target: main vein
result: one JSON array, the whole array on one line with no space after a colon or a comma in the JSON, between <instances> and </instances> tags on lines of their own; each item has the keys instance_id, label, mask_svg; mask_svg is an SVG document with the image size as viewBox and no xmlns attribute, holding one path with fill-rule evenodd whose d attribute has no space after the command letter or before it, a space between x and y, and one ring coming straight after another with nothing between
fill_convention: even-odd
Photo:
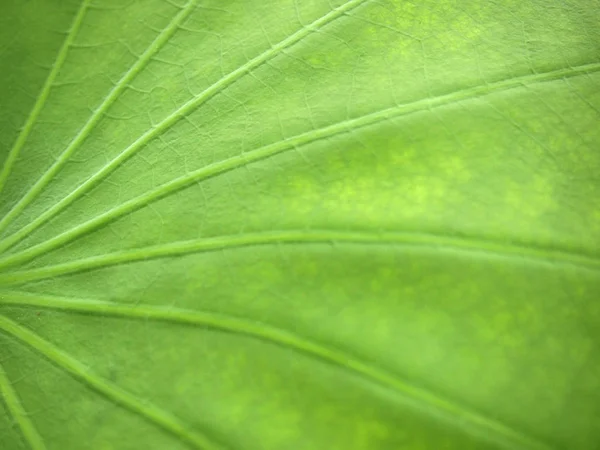
<instances>
[{"instance_id":1,"label":"main vein","mask_svg":"<svg viewBox=\"0 0 600 450\"><path fill-rule=\"evenodd\" d=\"M43 190L63 167L75 151L79 148L102 118L104 114L129 84L152 58L166 43L176 31L185 18L189 15L196 5L197 0L190 0L186 6L180 11L116 84L99 106L95 110L87 122L70 142L67 147L51 166L29 190L11 209L0 222L0 233L7 228L10 224ZM0 245L0 251L4 250L6 246Z\"/></svg>"},{"instance_id":2,"label":"main vein","mask_svg":"<svg viewBox=\"0 0 600 450\"><path fill-rule=\"evenodd\" d=\"M162 134L201 105L245 75L276 56L289 47L365 2L367 0L352 0L332 10L324 16L305 26L296 32L217 81L197 96L187 102L141 136L78 187L56 204L41 214L16 232L0 242L0 252L4 251L13 246L89 191L151 141ZM26 195L28 202L40 192L41 186L33 196ZM45 184L53 177L44 175ZM66 159L61 158L61 167ZM58 171L58 167L53 173Z\"/></svg>"},{"instance_id":3,"label":"main vein","mask_svg":"<svg viewBox=\"0 0 600 450\"><path fill-rule=\"evenodd\" d=\"M46 450L44 442L20 401L19 397L10 380L4 370L0 363L0 393L8 410L20 428L25 441L28 443L32 450Z\"/></svg>"},{"instance_id":4,"label":"main vein","mask_svg":"<svg viewBox=\"0 0 600 450\"><path fill-rule=\"evenodd\" d=\"M221 161L198 169L155 188L146 193L125 202L61 234L22 251L0 259L0 268L5 268L23 263L62 246L115 220L199 182L238 168L308 144L317 141L352 131L398 117L473 99L482 96L543 82L582 75L600 71L600 63L593 63L584 65L507 79L458 91L432 98L428 98L396 106L313 130Z\"/></svg>"},{"instance_id":5,"label":"main vein","mask_svg":"<svg viewBox=\"0 0 600 450\"><path fill-rule=\"evenodd\" d=\"M62 45L45 82L23 127L9 153L0 172L0 195L3 189L15 163L36 122L38 117L44 106L49 96L52 86L66 59L69 49L75 38L80 28L87 9L91 0L83 0L79 9L72 23L69 31ZM0 233L3 229L2 224L4 218L0 223Z\"/></svg>"},{"instance_id":6,"label":"main vein","mask_svg":"<svg viewBox=\"0 0 600 450\"><path fill-rule=\"evenodd\" d=\"M205 436L188 429L179 419L170 413L146 401L142 401L133 394L125 390L92 372L83 364L65 352L26 328L1 315L0 316L0 331L19 340L34 349L76 379L102 395L109 400L122 407L127 409L166 431L195 448L203 450L223 450L221 446L210 440Z\"/></svg>"},{"instance_id":7,"label":"main vein","mask_svg":"<svg viewBox=\"0 0 600 450\"><path fill-rule=\"evenodd\" d=\"M8 291L0 294L0 304L45 308L68 312L142 320L151 320L169 322L211 328L264 340L308 355L335 365L345 370L356 373L365 378L390 389L411 407L424 408L430 413L440 413L452 423L466 425L473 432L485 439L494 441L509 449L548 450L547 446L528 436L503 424L444 398L430 391L415 386L397 376L369 362L364 361L351 354L330 345L325 345L295 333L266 324L220 313L165 307L120 304L112 302L35 295L29 293ZM26 333L22 329L18 329L19 337ZM26 340L32 340L30 331ZM37 347L40 338L35 337ZM0 328L2 328L2 319L0 315Z\"/></svg>"},{"instance_id":8,"label":"main vein","mask_svg":"<svg viewBox=\"0 0 600 450\"><path fill-rule=\"evenodd\" d=\"M118 265L163 258L255 246L286 244L331 244L340 243L358 245L370 245L433 248L471 254L481 254L487 257L506 258L545 264L552 266L573 266L591 271L596 274L600 273L600 259L591 256L550 248L511 244L484 239L461 236L441 235L432 233L359 231L325 229L319 230L292 230L285 230L239 234L189 240L111 253L33 269L3 273L0 277L0 285L6 286L19 284Z\"/></svg>"}]
</instances>

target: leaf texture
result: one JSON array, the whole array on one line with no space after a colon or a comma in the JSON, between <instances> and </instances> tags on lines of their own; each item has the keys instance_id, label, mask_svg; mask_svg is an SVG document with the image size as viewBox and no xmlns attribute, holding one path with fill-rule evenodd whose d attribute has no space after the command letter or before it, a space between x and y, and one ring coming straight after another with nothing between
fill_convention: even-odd
<instances>
[{"instance_id":1,"label":"leaf texture","mask_svg":"<svg viewBox=\"0 0 600 450\"><path fill-rule=\"evenodd\" d=\"M600 7L595 0L420 1L390 0L211 0L77 1L5 0L0 10L0 449L170 449L327 450L458 449L587 450L597 448L600 436Z\"/></svg>"}]
</instances>

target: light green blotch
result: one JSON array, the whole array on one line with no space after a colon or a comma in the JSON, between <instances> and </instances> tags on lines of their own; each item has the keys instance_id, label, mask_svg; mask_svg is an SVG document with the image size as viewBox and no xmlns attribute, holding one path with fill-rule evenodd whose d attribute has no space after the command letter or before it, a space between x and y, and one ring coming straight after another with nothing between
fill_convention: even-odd
<instances>
[{"instance_id":1,"label":"light green blotch","mask_svg":"<svg viewBox=\"0 0 600 450\"><path fill-rule=\"evenodd\" d=\"M290 178L288 184L290 191L285 202L290 214L310 217L318 213L326 214L327 217L358 221L367 224L386 223L390 214L400 213L404 218L413 218L421 216L433 208L438 210L447 204L456 187L466 184L472 179L473 174L464 158L457 154L424 159L417 145L384 152L377 156L366 166L349 168L343 158L331 158L320 170L330 174L344 174L324 182L307 173L299 174ZM520 199L515 193L515 202Z\"/></svg>"},{"instance_id":2,"label":"light green blotch","mask_svg":"<svg viewBox=\"0 0 600 450\"><path fill-rule=\"evenodd\" d=\"M407 32L419 40L434 36L444 35L443 44L446 50L456 50L471 44L473 40L478 39L483 33L482 21L478 13L484 9L470 8L469 14L461 12L457 15L456 1L437 1L433 2L422 2L418 7L410 2L390 2L390 7L395 13L388 15L389 25Z\"/></svg>"},{"instance_id":3,"label":"light green blotch","mask_svg":"<svg viewBox=\"0 0 600 450\"><path fill-rule=\"evenodd\" d=\"M369 449L371 444L385 441L390 435L389 428L383 424L375 420L369 419L365 419L357 424L357 428L355 432L355 442L358 448Z\"/></svg>"},{"instance_id":4,"label":"light green blotch","mask_svg":"<svg viewBox=\"0 0 600 450\"><path fill-rule=\"evenodd\" d=\"M594 232L592 233L597 234L600 230L600 208L597 208L592 210L590 214L591 220L591 224L593 224L592 228L594 228L589 232Z\"/></svg>"},{"instance_id":5,"label":"light green blotch","mask_svg":"<svg viewBox=\"0 0 600 450\"><path fill-rule=\"evenodd\" d=\"M510 209L517 212L521 218L527 217L531 220L538 220L546 213L557 207L555 198L553 184L546 176L540 175L532 175L531 179L526 181L522 180L506 180L506 189L505 200ZM524 195L524 193L533 193L533 195ZM536 200L532 201L532 197Z\"/></svg>"},{"instance_id":6,"label":"light green blotch","mask_svg":"<svg viewBox=\"0 0 600 450\"><path fill-rule=\"evenodd\" d=\"M398 20L399 15L392 13L399 8L415 9L415 5L402 3L404 6L399 7L395 2L390 5L366 4L364 8L358 9L348 16L348 25L340 28L340 32L334 33L339 39L333 39L326 45L321 44L316 51L306 58L307 62L316 68L338 69L344 72L348 72L350 61L356 60L360 65L360 70L364 71L366 62L356 58L362 56L366 51L370 54L387 54L394 57L393 62L399 56L407 56L421 47L415 47L419 39L411 34L415 21L406 21L407 13L401 12L404 19ZM363 47L367 42L369 46L367 50Z\"/></svg>"},{"instance_id":7,"label":"light green blotch","mask_svg":"<svg viewBox=\"0 0 600 450\"><path fill-rule=\"evenodd\" d=\"M450 157L445 157L440 160L439 172L445 175L450 180L456 181L461 183L465 183L471 180L473 175L472 172L465 163L464 158L457 156L448 156Z\"/></svg>"}]
</instances>

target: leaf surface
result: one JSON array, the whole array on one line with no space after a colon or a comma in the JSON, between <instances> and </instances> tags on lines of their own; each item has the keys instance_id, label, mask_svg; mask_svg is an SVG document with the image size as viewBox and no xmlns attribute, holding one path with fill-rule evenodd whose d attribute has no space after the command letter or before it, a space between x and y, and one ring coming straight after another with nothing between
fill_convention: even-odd
<instances>
[{"instance_id":1,"label":"leaf surface","mask_svg":"<svg viewBox=\"0 0 600 450\"><path fill-rule=\"evenodd\" d=\"M293 0L83 1L5 0L0 7L0 294L0 449L307 449L457 449L589 450L600 443L600 6L595 0L418 1L390 0Z\"/></svg>"}]
</instances>

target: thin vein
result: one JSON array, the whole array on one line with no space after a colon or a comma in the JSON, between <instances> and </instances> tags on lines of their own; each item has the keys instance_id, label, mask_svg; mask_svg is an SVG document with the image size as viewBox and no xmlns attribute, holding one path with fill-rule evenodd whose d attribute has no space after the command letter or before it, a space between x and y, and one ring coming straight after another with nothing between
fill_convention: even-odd
<instances>
[{"instance_id":1,"label":"thin vein","mask_svg":"<svg viewBox=\"0 0 600 450\"><path fill-rule=\"evenodd\" d=\"M252 246L326 244L372 245L388 247L436 249L471 255L478 254L488 258L499 258L553 267L573 267L590 271L596 275L600 273L600 258L568 251L528 245L509 244L488 239L477 239L472 237L432 234L434 233L358 231L324 229L320 230L293 230L286 230L228 235L182 241L111 253L33 269L3 273L0 277L0 285L5 286L15 285L120 265L163 258L176 257L199 253L238 249Z\"/></svg>"},{"instance_id":2,"label":"thin vein","mask_svg":"<svg viewBox=\"0 0 600 450\"><path fill-rule=\"evenodd\" d=\"M29 445L32 450L46 450L45 444L22 404L16 391L13 387L11 382L0 363L0 393L8 410L18 425L25 440Z\"/></svg>"},{"instance_id":3,"label":"thin vein","mask_svg":"<svg viewBox=\"0 0 600 450\"><path fill-rule=\"evenodd\" d=\"M83 0L79 9L72 23L69 31L58 53L52 68L32 109L26 121L8 155L0 172L0 193L1 193L16 161L36 122L49 96L52 86L66 59L69 49L73 42L82 24L87 9L89 5L90 0ZM0 231L3 229L0 224Z\"/></svg>"},{"instance_id":4,"label":"thin vein","mask_svg":"<svg viewBox=\"0 0 600 450\"><path fill-rule=\"evenodd\" d=\"M326 15L304 27L222 78L180 107L156 125L151 128L84 182L55 205L44 212L20 229L0 242L0 252L5 251L19 242L75 201L84 195L105 178L150 142L168 130L175 124L213 97L245 75L281 53L285 49L297 43L310 34L320 29L368 0L352 0L332 10Z\"/></svg>"},{"instance_id":5,"label":"thin vein","mask_svg":"<svg viewBox=\"0 0 600 450\"><path fill-rule=\"evenodd\" d=\"M52 165L29 190L11 209L0 222L0 232L6 229L10 224L43 190L55 177L73 154L83 143L97 125L114 102L161 48L166 44L181 24L195 8L197 0L190 0L186 6L180 11L131 67L115 85L101 103L95 110L88 121L71 141L63 152ZM0 252L7 248L0 245Z\"/></svg>"},{"instance_id":6,"label":"thin vein","mask_svg":"<svg viewBox=\"0 0 600 450\"><path fill-rule=\"evenodd\" d=\"M407 404L434 414L441 414L444 419L463 426L482 438L498 442L508 449L549 450L548 446L530 437L499 422L442 397L428 390L414 386L407 381L373 364L332 346L320 343L298 334L263 323L221 313L166 307L139 305L129 305L110 302L37 295L28 293L11 291L0 294L0 304L41 308L99 316L167 322L216 329L235 334L244 335L290 349L337 366L346 371L353 372L394 392Z\"/></svg>"},{"instance_id":7,"label":"thin vein","mask_svg":"<svg viewBox=\"0 0 600 450\"><path fill-rule=\"evenodd\" d=\"M199 182L247 165L311 143L399 117L471 100L479 97L534 84L589 74L600 71L600 63L593 63L584 65L559 69L552 71L502 80L457 91L436 97L423 99L413 102L399 105L355 118L342 121L322 128L309 131L201 168L161 185L146 193L125 202L118 206L48 240L19 252L0 259L0 268L6 268L26 262L71 242L118 219Z\"/></svg>"},{"instance_id":8,"label":"thin vein","mask_svg":"<svg viewBox=\"0 0 600 450\"><path fill-rule=\"evenodd\" d=\"M0 316L0 331L19 340L34 349L76 379L114 403L140 416L151 423L158 426L192 447L203 450L214 450L223 448L204 436L190 430L177 418L170 413L146 401L142 401L134 395L92 372L83 364L68 354L31 331L1 315Z\"/></svg>"}]
</instances>

